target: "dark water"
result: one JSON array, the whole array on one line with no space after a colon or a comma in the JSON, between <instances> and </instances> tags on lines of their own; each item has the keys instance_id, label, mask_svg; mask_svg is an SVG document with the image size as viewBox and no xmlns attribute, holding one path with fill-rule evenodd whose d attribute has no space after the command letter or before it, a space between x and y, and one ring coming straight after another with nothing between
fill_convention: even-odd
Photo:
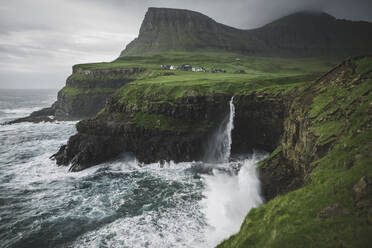
<instances>
[{"instance_id":1,"label":"dark water","mask_svg":"<svg viewBox=\"0 0 372 248\"><path fill-rule=\"evenodd\" d=\"M245 215L249 209L260 204L259 185L254 166L255 162L263 157L256 155L241 161L227 163L205 164L198 162L168 163L163 166L156 163L139 167L135 159L124 155L116 161L99 165L78 173L68 173L66 167L58 167L48 158L76 132L74 122L32 124L24 123L7 126L0 126L0 247L211 247L238 230ZM0 90L0 123L24 116L39 108L48 106L56 99L56 91L22 91ZM235 168L241 168L239 172Z\"/></svg>"}]
</instances>

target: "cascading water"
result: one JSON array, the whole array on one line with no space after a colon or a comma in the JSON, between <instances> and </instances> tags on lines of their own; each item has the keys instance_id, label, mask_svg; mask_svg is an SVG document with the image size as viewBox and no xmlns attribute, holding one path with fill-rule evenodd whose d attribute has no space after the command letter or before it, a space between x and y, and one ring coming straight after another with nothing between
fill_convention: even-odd
<instances>
[{"instance_id":1,"label":"cascading water","mask_svg":"<svg viewBox=\"0 0 372 248\"><path fill-rule=\"evenodd\" d=\"M205 216L208 224L207 235L208 245L214 246L229 236L237 232L245 216L251 208L256 207L263 203L260 194L260 183L256 172L255 165L258 161L264 158L264 155L254 154L243 161L229 162L231 153L232 135L232 131L234 127L235 107L233 103L234 96L230 101L230 111L229 115L221 125L218 130L212 138L207 153L207 161L213 163L214 168L211 175L203 175L205 187L204 195L205 197L202 201Z\"/></svg>"},{"instance_id":2,"label":"cascading water","mask_svg":"<svg viewBox=\"0 0 372 248\"><path fill-rule=\"evenodd\" d=\"M228 117L222 122L217 131L213 136L209 143L208 149L205 158L206 162L228 162L231 154L231 150L232 138L231 134L234 127L235 107L233 103L234 97L232 97L229 103L230 111Z\"/></svg>"}]
</instances>

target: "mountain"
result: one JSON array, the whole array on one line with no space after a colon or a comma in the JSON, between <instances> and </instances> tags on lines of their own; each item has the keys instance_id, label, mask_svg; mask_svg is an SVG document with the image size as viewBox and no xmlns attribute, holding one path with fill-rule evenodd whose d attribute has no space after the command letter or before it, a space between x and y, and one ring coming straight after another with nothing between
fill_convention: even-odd
<instances>
[{"instance_id":1,"label":"mountain","mask_svg":"<svg viewBox=\"0 0 372 248\"><path fill-rule=\"evenodd\" d=\"M149 8L140 29L139 36L126 47L120 56L139 55L156 52L179 51L223 51L262 55L294 55L317 56L338 55L342 56L372 53L372 23L339 20L329 14L316 12L299 12L279 19L260 28L251 30L243 30L227 26L219 23L205 15L193 11L178 9L156 8Z\"/></svg>"},{"instance_id":2,"label":"mountain","mask_svg":"<svg viewBox=\"0 0 372 248\"><path fill-rule=\"evenodd\" d=\"M131 42L123 52L122 55L133 55L151 52L177 51L212 50L242 51L249 52L247 44L258 42L255 40L250 41L246 31L234 28L218 23L207 16L197 12L179 9L155 8L149 8L144 20L141 26L138 38Z\"/></svg>"}]
</instances>

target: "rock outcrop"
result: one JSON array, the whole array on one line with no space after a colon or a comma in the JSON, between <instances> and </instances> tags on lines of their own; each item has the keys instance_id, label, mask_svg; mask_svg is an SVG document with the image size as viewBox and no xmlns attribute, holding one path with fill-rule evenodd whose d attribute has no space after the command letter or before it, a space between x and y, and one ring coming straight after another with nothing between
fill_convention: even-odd
<instances>
[{"instance_id":1,"label":"rock outcrop","mask_svg":"<svg viewBox=\"0 0 372 248\"><path fill-rule=\"evenodd\" d=\"M70 120L78 120L95 116L105 105L107 99L118 89L124 85L135 80L139 76L146 71L144 68L120 68L102 69L94 68L95 64L91 64L87 65L75 65L73 68L73 73L67 78L65 87L57 93L57 100L52 106L32 113L28 116L11 121L5 124L13 124L23 122L31 122L35 123L42 122L52 122L57 120L61 121Z\"/></svg>"},{"instance_id":2,"label":"rock outcrop","mask_svg":"<svg viewBox=\"0 0 372 248\"><path fill-rule=\"evenodd\" d=\"M160 8L149 8L142 23L138 38L131 42L122 53L121 56L136 55L158 52L181 51L224 51L260 55L321 56L343 56L372 53L372 36L371 32L372 24L367 22L356 22L338 19L325 13L309 12L299 12L279 19L260 28L252 30L241 30L218 23L212 19L200 13L188 10Z\"/></svg>"}]
</instances>

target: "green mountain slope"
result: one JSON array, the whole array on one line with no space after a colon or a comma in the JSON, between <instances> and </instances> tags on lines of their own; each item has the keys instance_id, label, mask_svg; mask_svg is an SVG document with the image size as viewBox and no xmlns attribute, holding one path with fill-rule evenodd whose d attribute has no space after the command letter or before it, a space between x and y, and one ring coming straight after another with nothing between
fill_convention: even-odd
<instances>
[{"instance_id":1,"label":"green mountain slope","mask_svg":"<svg viewBox=\"0 0 372 248\"><path fill-rule=\"evenodd\" d=\"M121 56L146 54L147 53L177 51L225 51L261 55L309 56L340 56L372 53L372 23L358 22L339 20L325 13L300 12L282 18L257 29L251 30L242 30L223 25L200 13L187 10L159 8L149 8L141 27L138 38L131 42L122 53Z\"/></svg>"}]
</instances>

